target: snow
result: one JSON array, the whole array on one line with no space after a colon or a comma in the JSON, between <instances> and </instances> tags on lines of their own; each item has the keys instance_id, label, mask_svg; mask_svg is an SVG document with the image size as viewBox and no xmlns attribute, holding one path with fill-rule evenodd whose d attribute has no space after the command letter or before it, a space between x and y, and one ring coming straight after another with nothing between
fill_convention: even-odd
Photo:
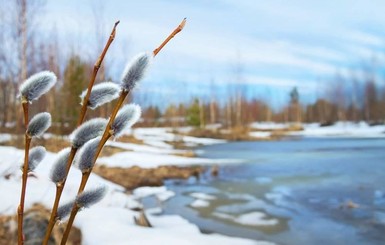
<instances>
[{"instance_id":1,"label":"snow","mask_svg":"<svg viewBox=\"0 0 385 245\"><path fill-rule=\"evenodd\" d=\"M385 137L385 125L381 125L371 126L364 122L354 123L356 122L337 122L330 126L321 127L319 123L302 124L303 130L299 131L288 132L287 134L292 136L315 137L367 137L365 138L374 137ZM249 125L254 130L248 134L252 137L261 138L266 138L270 137L271 132L265 132L268 131L272 131L276 130L289 129L291 124L289 123L258 122L255 122Z\"/></svg>"},{"instance_id":2,"label":"snow","mask_svg":"<svg viewBox=\"0 0 385 245\"><path fill-rule=\"evenodd\" d=\"M364 122L357 123L349 122L338 122L333 125L324 127L320 127L318 123L307 124L303 124L304 130L302 131L290 132L289 134L294 136L317 137L385 137L385 125L371 126Z\"/></svg>"},{"instance_id":3,"label":"snow","mask_svg":"<svg viewBox=\"0 0 385 245\"><path fill-rule=\"evenodd\" d=\"M158 200L163 201L163 202L176 195L175 194L175 193L171 191L167 190L165 186L160 186L162 187L142 187L136 188L133 192L134 195L138 198L142 198L150 196L156 196Z\"/></svg>"},{"instance_id":4,"label":"snow","mask_svg":"<svg viewBox=\"0 0 385 245\"><path fill-rule=\"evenodd\" d=\"M197 199L208 200L215 200L216 198L215 196L204 193L193 192L195 193L190 193L190 197L191 196Z\"/></svg>"},{"instance_id":5,"label":"snow","mask_svg":"<svg viewBox=\"0 0 385 245\"><path fill-rule=\"evenodd\" d=\"M254 212L247 213L239 215L232 215L224 213L216 212L213 213L214 216L219 218L222 219L229 220L239 224L251 226L271 226L276 225L280 222L276 219L272 218L273 219L268 219L265 213L261 212L254 211Z\"/></svg>"},{"instance_id":6,"label":"snow","mask_svg":"<svg viewBox=\"0 0 385 245\"><path fill-rule=\"evenodd\" d=\"M122 167L126 168L134 166L138 166L144 168L155 168L159 166L169 165L186 166L208 164L216 164L235 163L240 162L240 160L234 159L218 159L196 158L192 158L170 155L149 153L135 152L120 152L108 157L102 157L98 159L98 163L111 167Z\"/></svg>"},{"instance_id":7,"label":"snow","mask_svg":"<svg viewBox=\"0 0 385 245\"><path fill-rule=\"evenodd\" d=\"M135 144L131 143L118 142L114 141L107 141L106 146L114 147L126 150L149 153L166 154L182 154L188 151L185 150L167 149L152 146Z\"/></svg>"},{"instance_id":8,"label":"snow","mask_svg":"<svg viewBox=\"0 0 385 245\"><path fill-rule=\"evenodd\" d=\"M182 217L174 215L160 215L162 211L160 206L146 211L149 220L154 228L140 227L134 224L134 216L138 216L138 212L130 210L130 208L141 208L140 199L147 196L154 195L161 201L165 201L176 194L163 187L143 187L135 189L132 195L125 194L125 188L102 178L95 174L91 174L86 189L99 185L106 185L108 189L107 195L103 200L92 207L81 211L75 220L75 225L82 230L82 244L88 245L109 244L140 244L144 245L157 243L166 244L220 244L227 245L238 244L243 245L256 244L263 245L271 243L246 239L229 237L217 234L202 234L196 225L190 223ZM0 146L0 190L7 190L2 192L2 200L0 204L0 215L15 215L19 200L19 194L21 186L21 177L20 164L22 160L24 151L12 147ZM48 152L42 163L37 167L33 177L28 178L26 201L25 208L29 208L35 203L40 203L48 208L52 208L55 192L55 186L49 179L50 169L57 154ZM62 196L62 203L69 201L75 197L81 177L80 171L72 167ZM171 155L134 152L127 152L136 154L138 162L150 162L154 159L158 159L170 157L175 160ZM194 195L197 197L209 199L209 195ZM110 157L104 157L104 161L109 162L116 154ZM9 178L4 178L4 174L10 174ZM134 150L144 150L138 148Z\"/></svg>"},{"instance_id":9,"label":"snow","mask_svg":"<svg viewBox=\"0 0 385 245\"><path fill-rule=\"evenodd\" d=\"M207 207L211 204L209 202L205 200L198 199L194 201L190 204L191 207L198 208L203 207Z\"/></svg>"},{"instance_id":10,"label":"snow","mask_svg":"<svg viewBox=\"0 0 385 245\"><path fill-rule=\"evenodd\" d=\"M196 208L207 207L211 204L209 202L210 200L214 200L217 198L214 196L209 194L196 192L195 192L188 194L192 197L196 199L189 205L192 207Z\"/></svg>"},{"instance_id":11,"label":"snow","mask_svg":"<svg viewBox=\"0 0 385 245\"><path fill-rule=\"evenodd\" d=\"M145 142L152 142L150 143L153 147L156 144L164 144L164 141L171 142L173 141L178 142L183 142L188 145L192 146L201 145L209 145L223 143L227 141L218 139L206 138L201 138L189 136L185 136L178 134L173 133L173 128L137 128L126 132L126 134L132 133L135 138L142 140ZM192 129L188 127L186 128L178 128L174 130L181 132L185 131L187 132ZM162 141L163 143L158 143Z\"/></svg>"},{"instance_id":12,"label":"snow","mask_svg":"<svg viewBox=\"0 0 385 245\"><path fill-rule=\"evenodd\" d=\"M269 244L267 243L260 243L251 240L238 238L232 238L216 234L210 235L202 234L197 227L181 217L176 215L156 216L147 213L147 217L154 228L141 227L134 225L134 216L138 216L136 212L125 209L113 207L95 207L89 210L86 210L80 213L75 221L75 225L80 228L82 232L82 244L86 245L111 244L117 245L124 244L139 244L143 245L162 244L176 244L189 245L197 244L208 245L215 244L230 245L237 244L241 245L256 244ZM103 225L100 224L103 220Z\"/></svg>"},{"instance_id":13,"label":"snow","mask_svg":"<svg viewBox=\"0 0 385 245\"><path fill-rule=\"evenodd\" d=\"M277 219L267 219L266 214L261 212L252 212L250 213L242 214L235 219L235 222L245 225L256 226L266 226L279 224Z\"/></svg>"},{"instance_id":14,"label":"snow","mask_svg":"<svg viewBox=\"0 0 385 245\"><path fill-rule=\"evenodd\" d=\"M265 122L253 122L255 123L251 123L250 126L251 128L261 130L278 130L290 128L288 127L291 125L283 123Z\"/></svg>"},{"instance_id":15,"label":"snow","mask_svg":"<svg viewBox=\"0 0 385 245\"><path fill-rule=\"evenodd\" d=\"M257 138L269 138L271 136L271 132L257 131L252 131L254 132L250 132L249 135L249 136Z\"/></svg>"},{"instance_id":16,"label":"snow","mask_svg":"<svg viewBox=\"0 0 385 245\"><path fill-rule=\"evenodd\" d=\"M11 134L3 133L1 134L0 135L0 143L10 141L12 139L12 135Z\"/></svg>"}]
</instances>

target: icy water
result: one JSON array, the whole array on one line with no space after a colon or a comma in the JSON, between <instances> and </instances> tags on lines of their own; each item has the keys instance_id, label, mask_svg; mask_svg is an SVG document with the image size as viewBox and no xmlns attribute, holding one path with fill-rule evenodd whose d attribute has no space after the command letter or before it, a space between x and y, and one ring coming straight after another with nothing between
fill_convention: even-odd
<instances>
[{"instance_id":1,"label":"icy water","mask_svg":"<svg viewBox=\"0 0 385 245\"><path fill-rule=\"evenodd\" d=\"M276 142L240 142L217 145L201 148L201 156L209 158L231 158L244 159L243 163L221 165L218 177L203 176L200 181L173 181L168 183L168 187L178 194L164 204L164 213L181 215L193 223L197 224L202 231L208 233L218 233L233 236L269 241L279 244L313 244L385 244L385 139L289 139ZM210 196L193 196L196 192L209 194Z\"/></svg>"}]
</instances>

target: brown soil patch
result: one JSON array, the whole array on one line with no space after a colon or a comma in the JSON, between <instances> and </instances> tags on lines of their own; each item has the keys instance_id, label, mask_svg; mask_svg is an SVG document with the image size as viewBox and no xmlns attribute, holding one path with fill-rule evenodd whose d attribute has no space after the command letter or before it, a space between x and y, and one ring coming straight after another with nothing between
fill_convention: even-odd
<instances>
[{"instance_id":1,"label":"brown soil patch","mask_svg":"<svg viewBox=\"0 0 385 245\"><path fill-rule=\"evenodd\" d=\"M136 166L128 168L124 168L116 167L110 168L103 165L101 166L95 166L93 171L97 174L113 182L123 186L128 190L132 190L138 187L145 186L161 186L164 184L164 180L169 179L186 179L192 176L199 178L200 175L203 171L203 167L199 166L193 167L187 167L165 166L161 166L156 168L144 169Z\"/></svg>"},{"instance_id":2,"label":"brown soil patch","mask_svg":"<svg viewBox=\"0 0 385 245\"><path fill-rule=\"evenodd\" d=\"M32 208L25 212L24 217L24 231L26 238L25 243L26 245L37 244L41 244L44 237L45 232L45 228L48 222L50 216L50 212L46 208L39 204L35 204ZM17 216L15 215L13 216L0 216L0 245L17 244ZM55 226L52 233L51 238L48 244L53 245L60 244L61 239L63 234L66 227L66 223ZM72 227L70 235L67 244L72 245L81 245L81 234L80 230L75 227ZM32 224L33 226L26 227L26 224ZM32 236L34 238L28 238Z\"/></svg>"}]
</instances>

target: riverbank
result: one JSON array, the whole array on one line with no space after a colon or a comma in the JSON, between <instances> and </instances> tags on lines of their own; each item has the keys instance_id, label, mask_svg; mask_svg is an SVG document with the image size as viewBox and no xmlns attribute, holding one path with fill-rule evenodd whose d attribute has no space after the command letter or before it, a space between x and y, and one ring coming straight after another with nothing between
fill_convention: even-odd
<instances>
[{"instance_id":1,"label":"riverbank","mask_svg":"<svg viewBox=\"0 0 385 245\"><path fill-rule=\"evenodd\" d=\"M148 196L155 196L161 204L176 195L162 185L165 178L189 178L189 176L198 176L203 166L235 161L230 159L211 159L195 157L189 157L191 151L185 148L197 146L227 142L223 140L176 135L164 129L136 129L123 138L123 141L109 141L102 156L97 162L96 172L90 176L88 187L100 185L106 185L108 189L107 197L90 209L86 209L77 216L74 225L81 230L81 244L125 244L129 243L154 244L153 237L158 242L172 244L186 244L186 242L200 244L255 244L257 241L214 234L202 234L197 226L177 215L160 215L159 209L145 209L146 215L153 227L145 228L136 225L134 221L140 214L144 207L141 200ZM18 204L18 194L20 190L21 177L20 166L23 155L23 150L10 145L17 145L20 138L13 136L1 135L0 142L4 145L0 147L0 187L4 201L0 203L0 215L7 221L0 226L12 228L8 232L15 234L15 208ZM59 149L68 145L67 137L46 134L39 141L45 145L49 151L46 156L29 179L26 200L26 210L31 209L37 203L49 209L53 203L55 187L49 180L50 169ZM74 168L70 172L62 197L63 203L75 197L81 176L81 172ZM176 140L183 144L185 149L176 149L169 143ZM131 182L122 182L126 175L130 176ZM99 225L102 219L109 229ZM149 187L145 185L156 185L159 187ZM269 244L260 241L258 244ZM121 176L116 178L118 172Z\"/></svg>"}]
</instances>

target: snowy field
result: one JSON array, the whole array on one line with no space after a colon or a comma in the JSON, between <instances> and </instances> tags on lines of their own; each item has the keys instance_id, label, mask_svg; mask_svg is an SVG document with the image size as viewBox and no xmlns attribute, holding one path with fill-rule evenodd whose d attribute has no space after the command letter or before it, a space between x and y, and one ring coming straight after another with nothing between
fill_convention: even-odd
<instances>
[{"instance_id":1,"label":"snowy field","mask_svg":"<svg viewBox=\"0 0 385 245\"><path fill-rule=\"evenodd\" d=\"M385 125L381 125L371 126L364 122L355 123L351 122L338 122L333 125L329 126L321 127L319 123L302 124L303 130L297 131L288 132L287 135L295 136L312 137L357 137L362 138L385 137ZM256 138L267 138L271 136L271 132L277 130L285 130L290 128L290 124L283 124L271 123L253 123L250 125L252 130L249 135Z\"/></svg>"},{"instance_id":2,"label":"snowy field","mask_svg":"<svg viewBox=\"0 0 385 245\"><path fill-rule=\"evenodd\" d=\"M152 244L156 243L167 244L266 244L273 244L268 242L250 240L241 238L234 238L217 234L202 234L196 225L177 215L162 215L162 203L176 195L164 187L143 187L135 189L131 195L125 193L125 188L100 177L93 173L90 178L86 189L105 184L108 188L107 196L99 203L89 209L84 210L78 214L74 224L82 231L82 244ZM178 140L193 145L224 143L224 141L191 137L183 137L167 132L167 129L137 129L132 132L136 138L143 140L144 145L111 141L108 145L128 150L127 152L118 153L108 157L99 158L97 164L126 167L137 165L141 167L153 167L164 165L212 164L231 160L216 161L202 158L190 158L172 155L176 153L181 153L181 150L175 150L168 142ZM19 200L19 195L21 187L21 175L20 166L22 162L24 151L13 147L0 146L0 189L4 199L0 203L0 215L15 215ZM26 200L26 210L35 203L40 203L50 209L53 203L55 192L55 186L49 179L50 169L57 155L53 153L48 152L42 162L35 171L34 177L30 177L28 181ZM133 208L141 207L141 199L147 196L155 196L159 201L159 207L145 211L153 228L140 227L134 224L134 217L140 215ZM76 194L81 177L80 171L72 167L62 196L61 204L71 200ZM9 140L11 135L0 135L0 140L5 141ZM197 200L204 198L198 192L195 196Z\"/></svg>"}]
</instances>

